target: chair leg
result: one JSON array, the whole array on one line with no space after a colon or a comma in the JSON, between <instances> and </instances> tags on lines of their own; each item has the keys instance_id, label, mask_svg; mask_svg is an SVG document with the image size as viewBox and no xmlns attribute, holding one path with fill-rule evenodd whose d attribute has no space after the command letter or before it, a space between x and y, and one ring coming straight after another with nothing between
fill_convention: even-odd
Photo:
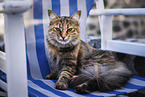
<instances>
[{"instance_id":1,"label":"chair leg","mask_svg":"<svg viewBox=\"0 0 145 97\"><path fill-rule=\"evenodd\" d=\"M26 56L25 39L24 26L23 19L23 15L21 14L5 14L5 45L6 55L7 75L7 79L8 93L8 97L26 97L28 96L27 85L27 81L26 64Z\"/></svg>"}]
</instances>

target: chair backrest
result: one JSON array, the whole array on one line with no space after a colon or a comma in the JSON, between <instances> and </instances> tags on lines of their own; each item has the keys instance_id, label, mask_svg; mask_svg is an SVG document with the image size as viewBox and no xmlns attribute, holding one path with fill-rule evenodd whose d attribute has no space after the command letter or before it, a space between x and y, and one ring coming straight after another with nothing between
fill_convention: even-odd
<instances>
[{"instance_id":1,"label":"chair backrest","mask_svg":"<svg viewBox=\"0 0 145 97\"><path fill-rule=\"evenodd\" d=\"M57 15L64 16L69 16L76 12L76 11L81 10L81 18L80 22L81 32L81 39L85 41L86 41L86 20L90 10L94 4L96 2L93 0L33 0L33 8L26 13L25 16L25 20L26 30L25 28L26 34L26 38L27 56L27 60L28 65L27 67L28 73L28 77L31 78L45 78L45 76L51 72L46 56L45 47L45 36L47 32L49 24L48 11L48 9L54 11Z\"/></svg>"}]
</instances>

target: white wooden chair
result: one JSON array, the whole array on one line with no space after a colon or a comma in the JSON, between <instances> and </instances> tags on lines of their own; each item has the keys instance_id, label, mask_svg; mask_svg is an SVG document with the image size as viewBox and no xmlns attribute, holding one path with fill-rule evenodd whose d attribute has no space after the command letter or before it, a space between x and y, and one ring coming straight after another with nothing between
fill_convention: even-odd
<instances>
[{"instance_id":1,"label":"white wooden chair","mask_svg":"<svg viewBox=\"0 0 145 97\"><path fill-rule=\"evenodd\" d=\"M119 40L112 40L112 16L115 15L145 15L145 8L137 8L115 9L104 9L104 4L103 0L96 0L96 3L97 9L93 9L90 11L90 15L98 15L99 17L99 21L101 32L101 49L124 53L135 55L141 56L145 56L145 44L138 43L134 42L127 42Z\"/></svg>"},{"instance_id":2,"label":"white wooden chair","mask_svg":"<svg viewBox=\"0 0 145 97\"><path fill-rule=\"evenodd\" d=\"M95 2L92 0L54 0L35 0L30 2L28 1L8 1L0 4L3 8L0 12L5 14L5 37L6 55L4 52L0 52L0 70L7 74L7 84L5 78L0 80L0 87L7 91L9 97L18 97L37 96L46 97L50 96L54 97L59 96L73 96L77 97L82 96L114 96L122 94L128 93L139 90L145 88L145 79L135 76L133 76L129 82L121 89L113 91L101 93L96 91L90 94L86 95L80 95L73 92L75 91L71 89L64 91L55 90L54 85L57 80L44 80L46 74L50 73L49 67L47 61L45 57L45 52L44 45L45 47L44 37L47 32L48 25L49 21L47 14L47 10L50 9L54 11L59 15L70 15L77 10L82 10L83 17L81 25L81 34L84 41L86 40L85 27L85 22L89 11L92 6ZM90 14L102 15L100 17L100 21L102 37L102 49L112 50L110 46L114 46L111 44L119 44L123 42L114 42L114 40L111 40L111 36L112 30L111 31L112 22L111 13L117 13L111 10L112 12L106 10L100 8L103 8L103 0L98 0L100 1L96 1L98 6L97 10L91 10ZM24 14L25 27L23 20L23 13L31 7L32 8ZM119 49L115 50L117 51L127 53L131 53ZM73 4L78 4L74 7L70 6ZM68 6L73 8L73 12L71 9L68 9ZM134 9L135 12L138 9ZM110 24L108 27L108 22ZM31 2L33 6L31 6ZM67 7L64 6L67 5Z\"/></svg>"}]
</instances>

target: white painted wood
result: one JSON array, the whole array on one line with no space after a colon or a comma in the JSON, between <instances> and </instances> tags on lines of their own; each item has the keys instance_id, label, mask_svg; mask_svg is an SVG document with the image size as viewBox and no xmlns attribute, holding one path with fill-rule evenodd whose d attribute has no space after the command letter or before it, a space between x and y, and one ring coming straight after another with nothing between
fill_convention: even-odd
<instances>
[{"instance_id":1,"label":"white painted wood","mask_svg":"<svg viewBox=\"0 0 145 97\"><path fill-rule=\"evenodd\" d=\"M6 72L6 56L4 52L0 51L0 70L4 72L5 74Z\"/></svg>"},{"instance_id":2,"label":"white painted wood","mask_svg":"<svg viewBox=\"0 0 145 97\"><path fill-rule=\"evenodd\" d=\"M109 16L107 16L103 15L102 18L102 22L101 35L101 49L106 50L106 41L111 40L112 40L112 16L107 15Z\"/></svg>"},{"instance_id":3,"label":"white painted wood","mask_svg":"<svg viewBox=\"0 0 145 97\"><path fill-rule=\"evenodd\" d=\"M26 56L25 39L24 26L23 19L23 15L21 14L5 14L5 45L6 53L7 75L8 97L26 97L28 96L27 83L27 78L26 61Z\"/></svg>"},{"instance_id":4,"label":"white painted wood","mask_svg":"<svg viewBox=\"0 0 145 97\"><path fill-rule=\"evenodd\" d=\"M103 30L103 15L98 16L98 19L99 19L100 32L101 31L101 47L104 47L105 45L104 43L105 43L105 40L104 41L105 37L104 36L106 36L104 35L102 30ZM104 10L104 1L103 0L96 0L96 8L97 8L97 10ZM102 36L102 33L104 36ZM104 39L102 39L103 37ZM102 46L104 44L104 46ZM90 13L89 13L90 14ZM102 41L103 40L103 41Z\"/></svg>"},{"instance_id":5,"label":"white painted wood","mask_svg":"<svg viewBox=\"0 0 145 97\"><path fill-rule=\"evenodd\" d=\"M26 97L28 96L27 83L26 63L26 54L25 41L25 37L23 19L23 15L19 13L22 13L28 10L31 6L32 5L30 1L6 1L1 3L0 4L0 13L5 13L5 41L6 55L5 57L5 53L1 52L0 53L0 70L1 70L6 73L7 73L7 84L9 85L6 85L6 83L0 80L0 85L3 89L8 91L8 97ZM6 60L7 58L7 62Z\"/></svg>"},{"instance_id":6,"label":"white painted wood","mask_svg":"<svg viewBox=\"0 0 145 97\"><path fill-rule=\"evenodd\" d=\"M123 8L125 9L92 9L89 14L90 15L145 15L145 8L127 8L129 9L125 8L127 9Z\"/></svg>"},{"instance_id":7,"label":"white painted wood","mask_svg":"<svg viewBox=\"0 0 145 97\"><path fill-rule=\"evenodd\" d=\"M101 49L114 51L119 52L130 54L142 56L145 56L145 44L134 43L130 42L125 42L114 40L112 40L112 15L145 15L145 8L134 8L118 9L104 9L104 5L103 0L96 0L97 9L92 9L89 14L92 15L99 15L99 21L101 32Z\"/></svg>"},{"instance_id":8,"label":"white painted wood","mask_svg":"<svg viewBox=\"0 0 145 97\"><path fill-rule=\"evenodd\" d=\"M111 40L112 38L112 15L103 15L99 16L99 21L101 33L101 49L104 49L105 51L106 47L106 40ZM97 10L104 10L104 4L103 0L97 0L96 3Z\"/></svg>"},{"instance_id":9,"label":"white painted wood","mask_svg":"<svg viewBox=\"0 0 145 97\"><path fill-rule=\"evenodd\" d=\"M104 10L104 4L103 0L97 0L96 2L96 6L97 10ZM102 27L103 23L102 25L103 19L102 21L102 16L98 16L100 28L100 29L102 33ZM91 15L90 12L89 14Z\"/></svg>"},{"instance_id":10,"label":"white painted wood","mask_svg":"<svg viewBox=\"0 0 145 97\"><path fill-rule=\"evenodd\" d=\"M128 42L117 40L108 40L106 44L106 49L112 51L124 53L135 55L144 56L145 58L145 44L140 43Z\"/></svg>"},{"instance_id":11,"label":"white painted wood","mask_svg":"<svg viewBox=\"0 0 145 97\"><path fill-rule=\"evenodd\" d=\"M104 9L104 1L102 0L96 0L96 5L97 9Z\"/></svg>"},{"instance_id":12,"label":"white painted wood","mask_svg":"<svg viewBox=\"0 0 145 97\"><path fill-rule=\"evenodd\" d=\"M86 42L87 42L87 38L86 29L86 24L87 16L87 12L86 8L87 10L86 6L83 5L86 5L86 0L77 0L77 6L78 10L83 10L81 13L80 24L80 28L81 34L80 32L81 35L80 36L81 40L85 41Z\"/></svg>"},{"instance_id":13,"label":"white painted wood","mask_svg":"<svg viewBox=\"0 0 145 97\"><path fill-rule=\"evenodd\" d=\"M6 1L1 3L0 4L0 13L10 13L14 14L18 13L22 13L26 11L31 7L32 3L29 1Z\"/></svg>"}]
</instances>

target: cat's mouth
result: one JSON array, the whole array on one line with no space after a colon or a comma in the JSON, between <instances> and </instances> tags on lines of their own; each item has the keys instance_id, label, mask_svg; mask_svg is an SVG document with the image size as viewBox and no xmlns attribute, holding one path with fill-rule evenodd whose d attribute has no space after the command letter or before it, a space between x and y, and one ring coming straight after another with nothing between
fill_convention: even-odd
<instances>
[{"instance_id":1,"label":"cat's mouth","mask_svg":"<svg viewBox=\"0 0 145 97\"><path fill-rule=\"evenodd\" d=\"M64 38L60 37L56 40L59 42L59 43L64 45L69 43L70 41L68 37L62 37Z\"/></svg>"},{"instance_id":2,"label":"cat's mouth","mask_svg":"<svg viewBox=\"0 0 145 97\"><path fill-rule=\"evenodd\" d=\"M69 40L65 41L61 41L59 40L57 41L61 44L68 44L70 41Z\"/></svg>"}]
</instances>

